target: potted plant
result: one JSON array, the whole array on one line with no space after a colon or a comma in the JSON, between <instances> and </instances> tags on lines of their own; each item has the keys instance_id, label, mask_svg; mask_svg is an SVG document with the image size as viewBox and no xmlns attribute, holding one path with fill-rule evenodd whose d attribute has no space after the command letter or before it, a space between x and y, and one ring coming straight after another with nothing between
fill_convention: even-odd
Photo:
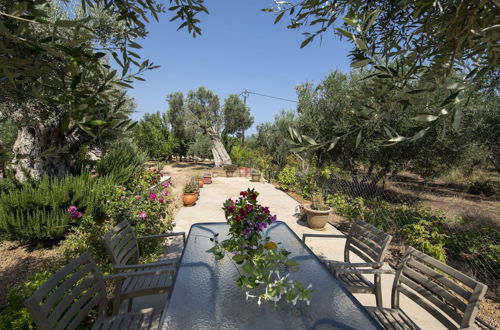
<instances>
[{"instance_id":1,"label":"potted plant","mask_svg":"<svg viewBox=\"0 0 500 330\"><path fill-rule=\"evenodd\" d=\"M203 188L204 182L204 181L203 177L198 177L197 182L199 188Z\"/></svg>"},{"instance_id":2,"label":"potted plant","mask_svg":"<svg viewBox=\"0 0 500 330\"><path fill-rule=\"evenodd\" d=\"M254 169L253 169L251 173L251 177L253 182L259 182L261 177L261 173L258 170Z\"/></svg>"},{"instance_id":3,"label":"potted plant","mask_svg":"<svg viewBox=\"0 0 500 330\"><path fill-rule=\"evenodd\" d=\"M194 185L193 182L189 182L184 186L183 195L183 202L184 206L191 206L195 204L197 199L198 184Z\"/></svg>"},{"instance_id":4,"label":"potted plant","mask_svg":"<svg viewBox=\"0 0 500 330\"><path fill-rule=\"evenodd\" d=\"M224 166L224 170L225 170L227 178L228 177L232 177L234 176L234 172L238 169L237 165L233 164L228 164Z\"/></svg>"},{"instance_id":5,"label":"potted plant","mask_svg":"<svg viewBox=\"0 0 500 330\"><path fill-rule=\"evenodd\" d=\"M226 220L229 226L229 234L226 240L219 242L218 233L214 233L214 238L207 237L214 243L213 247L205 252L214 253L215 259L220 260L227 256L238 269L239 276L235 283L246 291L246 299L254 298L258 305L267 300L276 305L281 299L294 306L299 301L309 304L313 290L311 289L312 285L306 286L299 281L290 279L290 272L298 270L300 266L296 261L289 259L290 252L284 249L280 243L275 243L269 235L274 231L265 229L277 223L277 216L271 214L269 207L263 206L257 202L258 192L253 189L249 189L241 191L238 199L229 199L224 202L223 207Z\"/></svg>"},{"instance_id":6,"label":"potted plant","mask_svg":"<svg viewBox=\"0 0 500 330\"><path fill-rule=\"evenodd\" d=\"M309 227L313 229L323 229L325 226L330 216L331 208L324 203L323 198L321 194L313 194L312 201L312 205L304 205L304 210L307 216L307 222Z\"/></svg>"},{"instance_id":7,"label":"potted plant","mask_svg":"<svg viewBox=\"0 0 500 330\"><path fill-rule=\"evenodd\" d=\"M204 184L211 184L212 182L212 174L210 173L205 173L203 176L203 180Z\"/></svg>"}]
</instances>

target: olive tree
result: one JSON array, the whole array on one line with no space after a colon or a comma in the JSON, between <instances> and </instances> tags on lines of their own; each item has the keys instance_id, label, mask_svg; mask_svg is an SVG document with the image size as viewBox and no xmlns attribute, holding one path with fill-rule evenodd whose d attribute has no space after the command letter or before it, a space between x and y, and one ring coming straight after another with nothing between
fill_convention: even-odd
<instances>
[{"instance_id":1,"label":"olive tree","mask_svg":"<svg viewBox=\"0 0 500 330\"><path fill-rule=\"evenodd\" d=\"M112 136L116 130L125 130L131 126L126 110L121 109L128 102L121 89L130 87L133 80L143 80L142 73L157 66L148 60L142 61L134 49L141 48L137 41L146 35L145 24L151 16L156 20L159 13L164 11L164 6L156 0L133 2L125 0L82 0L72 14L67 13L73 2L63 0L61 6L50 0L25 1L17 0L0 0L0 101L4 106L0 117L11 119L18 128L18 137L13 148L14 158L12 166L16 171L16 177L21 180L26 179L26 173L36 179L47 173L60 177L70 172L74 162L73 155L79 144L90 140L97 144L106 136ZM181 28L186 27L191 34L198 35L201 31L198 26L197 12L207 12L201 0L171 0L169 8L174 20L181 20ZM114 61L121 68L120 72L111 69L110 61Z\"/></svg>"},{"instance_id":2,"label":"olive tree","mask_svg":"<svg viewBox=\"0 0 500 330\"><path fill-rule=\"evenodd\" d=\"M411 106L420 106L420 112L429 116L422 116L420 123L415 123L415 130L405 135L397 131L388 140L392 142L413 141L440 127L445 120L456 132L460 128L463 115L458 105L468 101L466 90L475 89L479 84L482 88L499 89L499 52L497 47L500 37L498 21L500 3L496 0L440 0L432 1L416 0L391 1L377 0L373 1L361 0L299 0L294 1L275 1L275 6L265 10L276 13L275 23L287 16L290 20L287 28L302 30L305 38L300 47L304 47L316 38L331 35L347 39L354 45L350 54L353 67L371 69L375 87L363 97L368 115L358 117L358 126L369 125L372 118L386 117L386 109L397 106L404 110ZM434 94L433 102L426 104L419 103L419 94L432 93L439 89L441 94ZM375 99L385 106L371 109L369 104ZM461 80L449 81L459 71Z\"/></svg>"},{"instance_id":3,"label":"olive tree","mask_svg":"<svg viewBox=\"0 0 500 330\"><path fill-rule=\"evenodd\" d=\"M223 109L224 117L224 134L239 134L241 138L244 144L245 130L251 127L254 121L253 117L251 116L249 107L235 94L230 94L224 101Z\"/></svg>"},{"instance_id":4,"label":"olive tree","mask_svg":"<svg viewBox=\"0 0 500 330\"><path fill-rule=\"evenodd\" d=\"M168 115L172 120L173 130L183 134L193 130L209 137L212 143L211 148L215 166L222 166L227 164L231 164L231 159L222 142L221 133L223 128L224 118L223 112L220 105L219 97L211 91L203 87L199 87L198 89L189 91L187 96L184 98L183 94L179 92L168 95L167 99L169 106Z\"/></svg>"}]
</instances>

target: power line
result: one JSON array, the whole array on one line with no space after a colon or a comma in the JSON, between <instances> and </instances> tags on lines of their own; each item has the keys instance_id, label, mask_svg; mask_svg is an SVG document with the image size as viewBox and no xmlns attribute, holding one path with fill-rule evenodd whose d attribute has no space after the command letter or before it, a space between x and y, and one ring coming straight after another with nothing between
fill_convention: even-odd
<instances>
[{"instance_id":1,"label":"power line","mask_svg":"<svg viewBox=\"0 0 500 330\"><path fill-rule=\"evenodd\" d=\"M296 100L292 100L279 97L262 94L261 93L251 92L247 90L244 90L243 92L238 95L242 96L242 94L246 101L246 97L250 94L256 95L264 97L276 99L285 101L297 103L297 101Z\"/></svg>"}]
</instances>

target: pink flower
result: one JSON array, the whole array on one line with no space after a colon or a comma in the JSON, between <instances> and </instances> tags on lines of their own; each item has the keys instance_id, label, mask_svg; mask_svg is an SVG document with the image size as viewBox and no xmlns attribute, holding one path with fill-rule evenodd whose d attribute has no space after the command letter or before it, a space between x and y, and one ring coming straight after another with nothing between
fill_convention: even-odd
<instances>
[{"instance_id":1,"label":"pink flower","mask_svg":"<svg viewBox=\"0 0 500 330\"><path fill-rule=\"evenodd\" d=\"M162 183L162 186L165 187L169 187L170 183L166 181Z\"/></svg>"},{"instance_id":2,"label":"pink flower","mask_svg":"<svg viewBox=\"0 0 500 330\"><path fill-rule=\"evenodd\" d=\"M150 192L149 197L151 200L155 200L157 196L156 195L155 193L151 193Z\"/></svg>"},{"instance_id":3,"label":"pink flower","mask_svg":"<svg viewBox=\"0 0 500 330\"><path fill-rule=\"evenodd\" d=\"M251 212L253 209L253 205L249 204L246 204L245 208L247 212Z\"/></svg>"},{"instance_id":4,"label":"pink flower","mask_svg":"<svg viewBox=\"0 0 500 330\"><path fill-rule=\"evenodd\" d=\"M165 190L164 189L161 193L162 196L168 196L169 192Z\"/></svg>"},{"instance_id":5,"label":"pink flower","mask_svg":"<svg viewBox=\"0 0 500 330\"><path fill-rule=\"evenodd\" d=\"M143 211L138 213L138 217L141 219L145 219L147 217L147 213Z\"/></svg>"},{"instance_id":6,"label":"pink flower","mask_svg":"<svg viewBox=\"0 0 500 330\"><path fill-rule=\"evenodd\" d=\"M163 203L164 201L164 199L163 198L159 198L158 201L158 202Z\"/></svg>"},{"instance_id":7,"label":"pink flower","mask_svg":"<svg viewBox=\"0 0 500 330\"><path fill-rule=\"evenodd\" d=\"M240 222L241 221L241 217L240 216L236 216L235 219L236 221Z\"/></svg>"},{"instance_id":8,"label":"pink flower","mask_svg":"<svg viewBox=\"0 0 500 330\"><path fill-rule=\"evenodd\" d=\"M68 206L67 212L70 213L77 211L77 207L75 206L70 206L69 208Z\"/></svg>"}]
</instances>

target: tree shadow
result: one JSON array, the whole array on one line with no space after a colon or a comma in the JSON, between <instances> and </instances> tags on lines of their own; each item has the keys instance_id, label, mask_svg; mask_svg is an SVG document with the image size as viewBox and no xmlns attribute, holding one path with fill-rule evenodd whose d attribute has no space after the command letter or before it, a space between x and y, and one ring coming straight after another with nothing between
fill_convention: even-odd
<instances>
[{"instance_id":1,"label":"tree shadow","mask_svg":"<svg viewBox=\"0 0 500 330\"><path fill-rule=\"evenodd\" d=\"M209 169L213 168L213 164L194 163L176 163L171 166L174 168L180 168L203 169Z\"/></svg>"}]
</instances>

